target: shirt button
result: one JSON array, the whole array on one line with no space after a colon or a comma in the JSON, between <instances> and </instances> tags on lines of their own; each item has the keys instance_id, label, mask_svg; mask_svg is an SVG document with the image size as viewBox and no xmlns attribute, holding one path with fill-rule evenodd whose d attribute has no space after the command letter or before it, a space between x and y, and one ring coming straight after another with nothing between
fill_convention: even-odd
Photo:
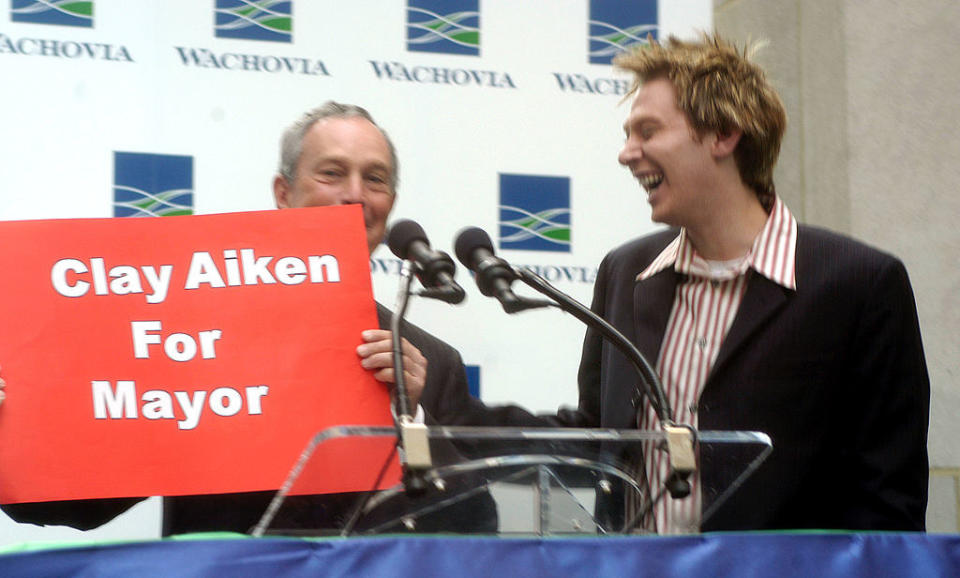
<instances>
[{"instance_id":1,"label":"shirt button","mask_svg":"<svg viewBox=\"0 0 960 578\"><path fill-rule=\"evenodd\" d=\"M705 337L700 337L697 341L697 346L702 350L704 349L706 345L706 341Z\"/></svg>"}]
</instances>

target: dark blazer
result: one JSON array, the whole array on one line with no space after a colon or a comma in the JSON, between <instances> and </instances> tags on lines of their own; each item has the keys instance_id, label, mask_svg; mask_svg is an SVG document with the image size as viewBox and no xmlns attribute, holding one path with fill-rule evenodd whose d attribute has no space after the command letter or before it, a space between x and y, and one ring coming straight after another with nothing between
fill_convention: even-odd
<instances>
[{"instance_id":1,"label":"dark blazer","mask_svg":"<svg viewBox=\"0 0 960 578\"><path fill-rule=\"evenodd\" d=\"M772 437L774 452L736 493L703 522L703 531L807 528L883 530L924 530L928 471L926 442L929 410L929 384L912 290L903 264L894 257L842 236L812 227L799 226L796 261L797 290L787 290L757 274L751 274L745 296L701 394L697 410L700 430L761 431ZM636 278L680 232L668 229L627 243L609 253L599 267L591 308L631 340L652 365L657 358L680 277L671 267L639 283ZM587 329L579 368L579 406L539 417L514 406L484 408L474 404L459 420L468 425L563 426L627 429L636 427L636 410L631 402L638 387L637 373L626 357L594 331ZM622 495L598 495L598 514L616 529L623 524ZM722 460L701 454L702 487L721 487ZM704 495L705 507L712 497Z\"/></svg>"},{"instance_id":2,"label":"dark blazer","mask_svg":"<svg viewBox=\"0 0 960 578\"><path fill-rule=\"evenodd\" d=\"M700 430L752 430L769 434L775 451L750 479L704 525L703 530L810 528L890 530L924 530L928 471L926 443L929 407L929 385L913 294L904 266L898 259L847 238L809 226L799 227L796 262L797 291L786 290L758 274L752 274L742 303L703 390L697 410ZM635 279L678 233L672 229L630 242L609 253L599 268L592 308L632 340L652 364L656 360L680 276L671 268L640 282ZM635 411L628 402L637 384L636 372L619 352L588 330L579 374L580 408L558 414L558 420L570 425L635 428ZM707 483L712 472L703 471Z\"/></svg>"},{"instance_id":3,"label":"dark blazer","mask_svg":"<svg viewBox=\"0 0 960 578\"><path fill-rule=\"evenodd\" d=\"M260 519L274 495L274 490L216 495L175 496L163 498L163 536L208 531L248 532ZM475 402L469 395L465 372L460 355L455 349L412 324L404 322L400 331L428 360L427 381L420 400L429 421L440 422L463 413L466 407ZM60 524L82 529L90 529L104 524L145 498L140 497L3 505L2 509L15 521L39 524ZM333 495L291 497L293 507L283 506L273 527L294 528L337 527L347 519L356 503L358 494L339 494ZM497 526L496 507L488 493L482 494L421 520L417 529L424 532L493 532ZM381 328L389 328L390 311L377 303L378 322Z\"/></svg>"}]
</instances>

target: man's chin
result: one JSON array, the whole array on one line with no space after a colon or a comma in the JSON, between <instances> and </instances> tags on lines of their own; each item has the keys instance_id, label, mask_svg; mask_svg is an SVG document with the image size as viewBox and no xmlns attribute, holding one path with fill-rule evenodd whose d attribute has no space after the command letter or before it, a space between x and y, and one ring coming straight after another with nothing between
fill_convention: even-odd
<instances>
[{"instance_id":1,"label":"man's chin","mask_svg":"<svg viewBox=\"0 0 960 578\"><path fill-rule=\"evenodd\" d=\"M374 231L368 229L367 233L368 251L371 256L377 248L382 244L384 237L382 230L378 233Z\"/></svg>"},{"instance_id":2,"label":"man's chin","mask_svg":"<svg viewBox=\"0 0 960 578\"><path fill-rule=\"evenodd\" d=\"M651 220L652 222L669 226L678 226L675 221L672 215L661 206L651 206Z\"/></svg>"},{"instance_id":3,"label":"man's chin","mask_svg":"<svg viewBox=\"0 0 960 578\"><path fill-rule=\"evenodd\" d=\"M662 220L665 215L664 214L663 208L652 196L648 196L648 203L650 207L651 213L651 220L656 223L662 223Z\"/></svg>"}]
</instances>

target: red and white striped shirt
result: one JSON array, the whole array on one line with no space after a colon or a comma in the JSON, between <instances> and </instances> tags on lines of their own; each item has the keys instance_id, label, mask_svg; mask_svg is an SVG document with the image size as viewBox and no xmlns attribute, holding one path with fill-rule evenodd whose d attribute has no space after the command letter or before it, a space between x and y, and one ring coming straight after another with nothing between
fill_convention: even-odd
<instances>
[{"instance_id":1,"label":"red and white striped shirt","mask_svg":"<svg viewBox=\"0 0 960 578\"><path fill-rule=\"evenodd\" d=\"M677 286L672 308L656 365L677 423L698 425L696 410L700 394L740 306L750 275L759 274L788 289L796 290L795 266L797 222L786 206L777 198L764 227L746 255L732 261L710 262L697 255L684 229L638 277L638 281L644 280L672 266L682 277ZM674 500L666 496L658 502L653 511L657 531L662 534L699 532L701 506L699 478L693 480L693 491L688 499ZM646 447L646 475L654 495L662 488L670 469L666 452ZM660 423L648 402L647 409L638 426L642 429L660 429Z\"/></svg>"}]
</instances>

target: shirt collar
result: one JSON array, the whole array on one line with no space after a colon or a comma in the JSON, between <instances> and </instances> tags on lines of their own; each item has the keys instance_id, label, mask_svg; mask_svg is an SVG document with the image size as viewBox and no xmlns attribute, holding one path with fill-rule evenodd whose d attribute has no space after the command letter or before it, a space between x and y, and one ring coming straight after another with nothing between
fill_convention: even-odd
<instances>
[{"instance_id":1,"label":"shirt collar","mask_svg":"<svg viewBox=\"0 0 960 578\"><path fill-rule=\"evenodd\" d=\"M763 229L754 241L753 246L746 256L741 273L750 268L772 281L791 290L796 290L795 260L798 224L796 220L785 204L777 197ZM679 273L690 275L699 275L705 268L705 261L698 255L687 237L686 229L681 229L680 233L651 263L648 267L637 276L638 281L647 279L672 266Z\"/></svg>"}]
</instances>

